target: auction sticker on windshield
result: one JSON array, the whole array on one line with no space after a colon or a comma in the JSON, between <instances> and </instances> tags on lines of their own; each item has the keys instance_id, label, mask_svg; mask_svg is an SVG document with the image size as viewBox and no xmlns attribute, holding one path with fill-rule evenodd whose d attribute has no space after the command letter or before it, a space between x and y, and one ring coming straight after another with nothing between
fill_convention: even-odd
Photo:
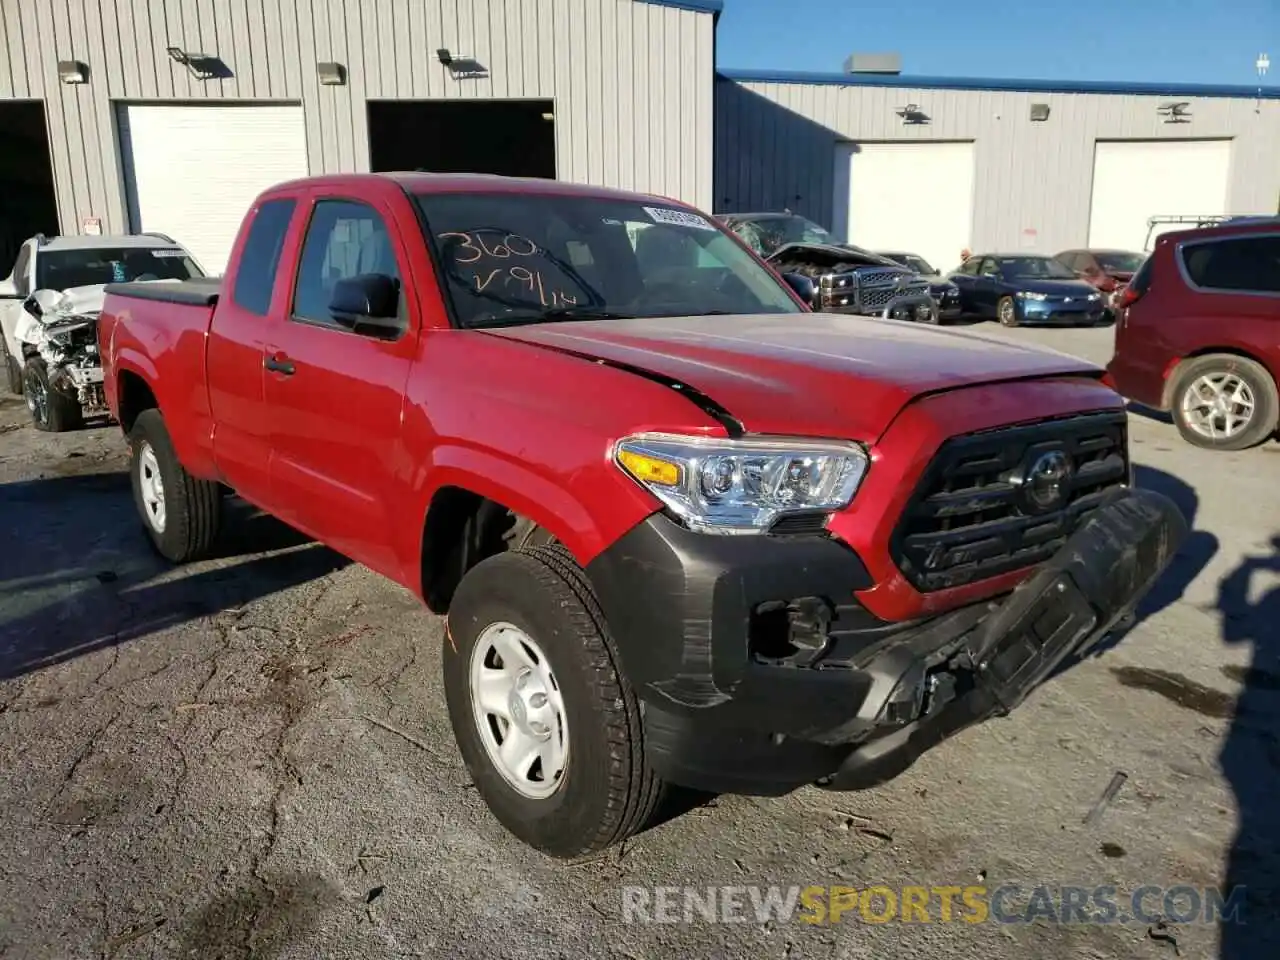
<instances>
[{"instance_id":1,"label":"auction sticker on windshield","mask_svg":"<svg viewBox=\"0 0 1280 960\"><path fill-rule=\"evenodd\" d=\"M717 229L705 217L689 212L665 208L646 207L643 208L655 222L679 226L684 226L713 231Z\"/></svg>"}]
</instances>

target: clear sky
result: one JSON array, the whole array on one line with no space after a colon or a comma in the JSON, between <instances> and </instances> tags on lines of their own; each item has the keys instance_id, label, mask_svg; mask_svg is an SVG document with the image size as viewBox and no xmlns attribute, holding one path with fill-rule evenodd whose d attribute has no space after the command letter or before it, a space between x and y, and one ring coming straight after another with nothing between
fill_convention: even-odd
<instances>
[{"instance_id":1,"label":"clear sky","mask_svg":"<svg viewBox=\"0 0 1280 960\"><path fill-rule=\"evenodd\" d=\"M1267 51L1273 64L1264 83L1280 85L1280 0L984 0L726 0L718 31L718 66L725 68L838 72L851 52L899 52L904 74L1025 79L1176 82L1257 85L1257 54Z\"/></svg>"}]
</instances>

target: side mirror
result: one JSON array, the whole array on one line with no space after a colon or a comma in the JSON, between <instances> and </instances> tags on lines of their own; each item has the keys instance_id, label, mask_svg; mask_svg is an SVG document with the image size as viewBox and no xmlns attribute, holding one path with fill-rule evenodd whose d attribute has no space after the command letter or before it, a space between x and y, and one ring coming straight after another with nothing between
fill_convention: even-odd
<instances>
[{"instance_id":1,"label":"side mirror","mask_svg":"<svg viewBox=\"0 0 1280 960\"><path fill-rule=\"evenodd\" d=\"M337 323L353 329L362 326L370 328L384 334L400 334L405 326L400 316L400 281L387 275L379 274L363 274L340 280L334 286L329 307L330 314Z\"/></svg>"},{"instance_id":2,"label":"side mirror","mask_svg":"<svg viewBox=\"0 0 1280 960\"><path fill-rule=\"evenodd\" d=\"M42 316L44 311L34 294L25 299L22 306L25 311L33 316L38 318Z\"/></svg>"},{"instance_id":3,"label":"side mirror","mask_svg":"<svg viewBox=\"0 0 1280 960\"><path fill-rule=\"evenodd\" d=\"M790 272L781 274L782 278L807 305L813 306L817 291L815 285L811 279L801 274Z\"/></svg>"}]
</instances>

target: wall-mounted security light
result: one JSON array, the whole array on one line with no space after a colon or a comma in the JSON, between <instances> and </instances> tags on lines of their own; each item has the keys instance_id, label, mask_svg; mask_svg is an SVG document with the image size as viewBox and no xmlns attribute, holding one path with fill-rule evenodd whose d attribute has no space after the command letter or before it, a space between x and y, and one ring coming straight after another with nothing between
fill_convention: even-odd
<instances>
[{"instance_id":1,"label":"wall-mounted security light","mask_svg":"<svg viewBox=\"0 0 1280 960\"><path fill-rule=\"evenodd\" d=\"M1164 123L1191 123L1190 102L1183 101L1163 104L1157 108L1157 113L1165 118Z\"/></svg>"},{"instance_id":2,"label":"wall-mounted security light","mask_svg":"<svg viewBox=\"0 0 1280 960\"><path fill-rule=\"evenodd\" d=\"M335 62L319 62L317 66L318 79L321 85L344 85L346 81L346 70L342 64Z\"/></svg>"},{"instance_id":3,"label":"wall-mounted security light","mask_svg":"<svg viewBox=\"0 0 1280 960\"><path fill-rule=\"evenodd\" d=\"M923 125L931 123L931 118L916 104L910 103L894 111L903 121L904 125Z\"/></svg>"},{"instance_id":4,"label":"wall-mounted security light","mask_svg":"<svg viewBox=\"0 0 1280 960\"><path fill-rule=\"evenodd\" d=\"M88 82L88 68L85 63L73 60L57 62L57 72L59 80L65 84L82 84Z\"/></svg>"},{"instance_id":5,"label":"wall-mounted security light","mask_svg":"<svg viewBox=\"0 0 1280 960\"><path fill-rule=\"evenodd\" d=\"M440 48L435 52L438 62L448 69L453 79L479 79L486 78L489 74L487 68L472 57L453 55L448 48Z\"/></svg>"},{"instance_id":6,"label":"wall-mounted security light","mask_svg":"<svg viewBox=\"0 0 1280 960\"><path fill-rule=\"evenodd\" d=\"M1037 122L1047 121L1050 114L1050 106L1046 103L1032 103L1030 106L1030 120Z\"/></svg>"},{"instance_id":7,"label":"wall-mounted security light","mask_svg":"<svg viewBox=\"0 0 1280 960\"><path fill-rule=\"evenodd\" d=\"M190 53L177 46L167 46L166 51L171 60L180 65L184 66L197 79L205 80L220 76L230 76L230 72L216 57L200 53Z\"/></svg>"}]
</instances>

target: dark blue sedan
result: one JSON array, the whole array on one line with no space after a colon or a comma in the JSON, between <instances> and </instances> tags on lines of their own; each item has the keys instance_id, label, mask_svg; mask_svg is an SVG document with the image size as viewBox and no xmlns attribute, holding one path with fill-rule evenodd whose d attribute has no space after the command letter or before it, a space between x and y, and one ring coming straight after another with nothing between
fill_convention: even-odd
<instances>
[{"instance_id":1,"label":"dark blue sedan","mask_svg":"<svg viewBox=\"0 0 1280 960\"><path fill-rule=\"evenodd\" d=\"M962 309L968 315L994 318L1007 327L1023 325L1096 325L1110 322L1112 315L1101 295L1091 284L1077 279L1073 271L1060 262L1048 256L1025 254L981 254L972 256L948 276L959 289Z\"/></svg>"}]
</instances>

